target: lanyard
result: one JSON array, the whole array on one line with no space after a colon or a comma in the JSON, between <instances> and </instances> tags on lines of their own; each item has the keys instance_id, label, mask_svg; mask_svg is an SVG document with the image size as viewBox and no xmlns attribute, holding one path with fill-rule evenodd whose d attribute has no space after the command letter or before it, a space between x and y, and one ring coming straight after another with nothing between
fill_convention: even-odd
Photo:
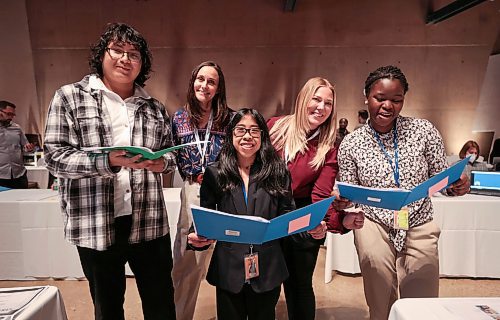
<instances>
[{"instance_id":1,"label":"lanyard","mask_svg":"<svg viewBox=\"0 0 500 320\"><path fill-rule=\"evenodd\" d=\"M398 156L397 130L396 124L396 122L393 129L394 132L393 139L395 153L394 160L395 160L395 164L393 166L393 163L385 147L380 138L379 134L370 126L371 129L375 136L378 143L390 165L393 171L396 185L399 189L400 185L399 178Z\"/></svg>"},{"instance_id":2,"label":"lanyard","mask_svg":"<svg viewBox=\"0 0 500 320\"><path fill-rule=\"evenodd\" d=\"M248 206L248 199L247 194L245 189L245 185L246 184L242 183L242 189L245 201L245 202Z\"/></svg>"},{"instance_id":3,"label":"lanyard","mask_svg":"<svg viewBox=\"0 0 500 320\"><path fill-rule=\"evenodd\" d=\"M288 163L289 161L288 147L285 144L284 153L284 157L285 163ZM318 128L310 137L306 139L306 143L314 138L319 135L320 132Z\"/></svg>"},{"instance_id":4,"label":"lanyard","mask_svg":"<svg viewBox=\"0 0 500 320\"><path fill-rule=\"evenodd\" d=\"M211 129L213 120L213 110L210 114L208 123L207 123L205 135L205 144L204 142L203 147L202 149L202 144L199 137L198 128L194 127L194 133L195 139L197 144L196 144L201 157L201 165L202 171L204 174L205 168L205 156L208 146L208 142Z\"/></svg>"}]
</instances>

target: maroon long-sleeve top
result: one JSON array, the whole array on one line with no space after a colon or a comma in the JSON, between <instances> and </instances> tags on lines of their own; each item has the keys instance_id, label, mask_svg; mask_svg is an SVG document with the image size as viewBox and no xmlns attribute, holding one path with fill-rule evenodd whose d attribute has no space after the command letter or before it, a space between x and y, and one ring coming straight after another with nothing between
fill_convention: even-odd
<instances>
[{"instance_id":1,"label":"maroon long-sleeve top","mask_svg":"<svg viewBox=\"0 0 500 320\"><path fill-rule=\"evenodd\" d=\"M292 177L292 192L298 208L324 199L330 197L339 168L337 161L337 148L333 146L326 155L325 162L320 168L316 170L310 166L310 162L316 154L318 148L319 136L307 141L308 148L304 154L297 154L293 161L289 161L287 165ZM344 213L336 211L331 205L324 219L327 224L328 231L336 233L344 233L348 231L342 224ZM266 122L270 130L281 117L273 117ZM283 150L277 151L283 159L284 157Z\"/></svg>"}]
</instances>

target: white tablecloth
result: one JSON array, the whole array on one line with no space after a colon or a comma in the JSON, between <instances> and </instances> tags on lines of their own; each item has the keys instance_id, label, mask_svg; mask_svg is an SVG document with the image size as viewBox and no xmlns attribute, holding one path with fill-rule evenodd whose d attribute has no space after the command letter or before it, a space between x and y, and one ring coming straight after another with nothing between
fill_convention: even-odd
<instances>
[{"instance_id":1,"label":"white tablecloth","mask_svg":"<svg viewBox=\"0 0 500 320\"><path fill-rule=\"evenodd\" d=\"M435 213L435 220L442 230L439 242L440 274L444 276L455 276L500 278L500 251L498 247L500 240L500 197L493 197L468 194L462 197L432 197ZM325 284L332 280L332 270L348 273L360 273L357 254L354 245L352 232L345 235L328 234L326 242L327 252L325 271Z\"/></svg>"},{"instance_id":2,"label":"white tablecloth","mask_svg":"<svg viewBox=\"0 0 500 320\"><path fill-rule=\"evenodd\" d=\"M33 277L38 278L42 277L61 278L82 278L83 276L76 247L70 244L64 239L63 221L58 200L57 191L46 189L18 189L0 192L0 279L7 280L20 280ZM170 188L164 190L171 234L171 239L175 239L176 226L180 209L180 188ZM129 270L126 274L131 274Z\"/></svg>"},{"instance_id":3,"label":"white tablecloth","mask_svg":"<svg viewBox=\"0 0 500 320\"><path fill-rule=\"evenodd\" d=\"M493 312L500 313L500 298L407 298L398 300L394 303L390 311L389 320L438 320L442 319L451 320L491 320L495 319L486 312ZM483 311L478 306L485 306Z\"/></svg>"},{"instance_id":4,"label":"white tablecloth","mask_svg":"<svg viewBox=\"0 0 500 320\"><path fill-rule=\"evenodd\" d=\"M38 183L38 188L43 189L47 189L48 187L49 173L47 169L45 167L41 166L26 166L27 171L27 175L28 181L33 181Z\"/></svg>"},{"instance_id":5,"label":"white tablecloth","mask_svg":"<svg viewBox=\"0 0 500 320\"><path fill-rule=\"evenodd\" d=\"M51 286L45 286L43 287L30 287L4 288L0 289L1 302L4 308L5 307L13 306L16 302L14 299L18 292L28 291L36 292L35 289L40 291L29 303L15 313L12 319L19 320L40 320L44 319L57 320L67 320L67 317L63 300L57 287Z\"/></svg>"}]
</instances>

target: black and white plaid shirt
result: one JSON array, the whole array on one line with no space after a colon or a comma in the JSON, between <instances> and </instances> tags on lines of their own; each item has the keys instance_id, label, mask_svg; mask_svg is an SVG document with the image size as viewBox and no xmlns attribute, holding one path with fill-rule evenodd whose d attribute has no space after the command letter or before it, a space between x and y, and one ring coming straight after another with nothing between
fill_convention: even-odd
<instances>
[{"instance_id":1,"label":"black and white plaid shirt","mask_svg":"<svg viewBox=\"0 0 500 320\"><path fill-rule=\"evenodd\" d=\"M73 244L98 250L104 250L114 243L114 191L113 182L116 174L109 165L107 154L90 154L80 150L85 147L100 147L112 145L112 129L110 118L102 104L102 91L90 88L88 75L82 81L64 86L57 90L50 104L46 126L44 148L47 167L59 180L59 192L64 221L66 239ZM131 170L130 181L132 196L132 225L129 243L137 243L155 239L169 233L168 221L163 197L161 174L145 170ZM142 97L131 97L125 100L133 99L135 106L131 145L143 146L155 151L171 146L171 130L167 113L163 105L155 99L146 99ZM165 172L175 170L175 157L169 153L164 156L167 164Z\"/></svg>"},{"instance_id":2,"label":"black and white plaid shirt","mask_svg":"<svg viewBox=\"0 0 500 320\"><path fill-rule=\"evenodd\" d=\"M436 128L427 120L398 116L397 121L398 150L399 158L400 188L410 190L431 177L447 168L446 156L442 137ZM343 140L338 151L339 173L339 180L341 181L368 187L383 188L396 188L395 179L393 169L379 145L373 132L368 124L348 134ZM406 230L393 229L393 211L369 206L362 205L362 209L368 218L389 228L389 238L398 252L404 249L406 237ZM430 198L426 197L408 205L409 213L409 227L415 227L433 220L433 208ZM394 130L379 136L394 165L394 145L393 138Z\"/></svg>"}]
</instances>

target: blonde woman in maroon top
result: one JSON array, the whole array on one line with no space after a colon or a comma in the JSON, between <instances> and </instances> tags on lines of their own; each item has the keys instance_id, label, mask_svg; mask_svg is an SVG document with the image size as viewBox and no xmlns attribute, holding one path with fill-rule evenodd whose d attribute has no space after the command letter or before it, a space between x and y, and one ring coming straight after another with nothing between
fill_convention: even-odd
<instances>
[{"instance_id":1,"label":"blonde woman in maroon top","mask_svg":"<svg viewBox=\"0 0 500 320\"><path fill-rule=\"evenodd\" d=\"M337 157L337 150L334 146L336 138L336 125L335 90L328 80L318 77L309 79L298 94L292 114L277 118L271 118L268 122L272 143L281 156L286 162L292 177L292 190L297 209L331 196L338 170ZM364 219L363 214L348 214L335 210L333 205L329 210L323 222L311 231L284 238L282 245L287 265L290 275L284 284L289 319L307 320L315 318L315 299L312 283L312 278L320 245L323 243L327 231L338 233L344 233L351 229L362 228Z\"/></svg>"}]
</instances>

